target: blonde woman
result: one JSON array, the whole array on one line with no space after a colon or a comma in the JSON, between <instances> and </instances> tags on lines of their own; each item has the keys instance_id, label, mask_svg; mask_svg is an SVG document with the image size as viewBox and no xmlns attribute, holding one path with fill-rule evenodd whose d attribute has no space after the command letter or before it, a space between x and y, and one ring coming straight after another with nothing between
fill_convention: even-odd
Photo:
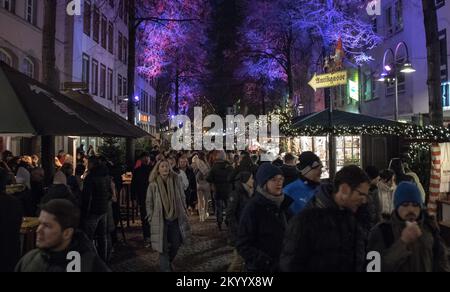
<instances>
[{"instance_id":1,"label":"blonde woman","mask_svg":"<svg viewBox=\"0 0 450 292\"><path fill-rule=\"evenodd\" d=\"M171 170L168 160L164 159L158 162L150 175L146 203L148 218L151 230L151 238L152 248L160 254L160 270L163 272L169 272L173 271L173 262L181 245L187 240L190 234L190 227L188 221L183 185L179 176Z\"/></svg>"},{"instance_id":2,"label":"blonde woman","mask_svg":"<svg viewBox=\"0 0 450 292\"><path fill-rule=\"evenodd\" d=\"M205 180L209 173L210 168L206 160L206 156L202 151L198 155L193 158L192 163L196 177L197 187L197 193L198 207L200 222L204 222L210 214L207 213L208 203L211 196L211 189L210 184Z\"/></svg>"}]
</instances>

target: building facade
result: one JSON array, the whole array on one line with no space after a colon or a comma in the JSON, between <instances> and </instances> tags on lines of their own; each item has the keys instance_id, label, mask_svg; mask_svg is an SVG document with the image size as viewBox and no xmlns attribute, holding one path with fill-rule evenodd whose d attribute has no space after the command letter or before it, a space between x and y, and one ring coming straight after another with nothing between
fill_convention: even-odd
<instances>
[{"instance_id":1,"label":"building facade","mask_svg":"<svg viewBox=\"0 0 450 292\"><path fill-rule=\"evenodd\" d=\"M81 0L81 15L69 16L66 11L68 1L57 0L56 51L56 64L61 90L82 90L92 96L95 101L127 119L127 105L128 24L127 0ZM42 81L42 29L44 21L44 2L36 0L0 0L0 60L8 64L33 78ZM137 110L136 124L153 135L156 131L156 106L155 93L151 82L136 73L134 93L139 100L136 104ZM2 137L0 143L0 150L12 150L14 154L30 151L28 148L38 149L37 141L32 141L33 147L23 147L24 141L19 137ZM63 149L70 152L73 148L73 137L56 137L56 150ZM86 141L86 146L92 143L97 147L98 139L87 137L81 137L77 142Z\"/></svg>"},{"instance_id":2,"label":"building facade","mask_svg":"<svg viewBox=\"0 0 450 292\"><path fill-rule=\"evenodd\" d=\"M395 85L378 81L383 70L383 58L386 51L390 49L394 51L400 42L404 42L408 46L409 60L416 71L410 74L398 73L398 120L406 122L411 122L419 124L427 123L429 119L429 103L427 83L428 76L426 40L421 0L385 0L381 2L382 6L381 15L374 17L372 21L375 29L384 39L383 43L370 53L375 59L370 65L363 67L361 77L362 87L361 100L361 113L388 119L395 119ZM448 65L450 60L447 49L450 43L447 36L450 29L450 5L448 1L442 0L436 0L441 43L442 83L444 102L445 116L450 120L450 100L448 96L449 80ZM406 62L408 56L404 45L398 49L397 62ZM386 62L392 64L394 60L392 54L387 53Z\"/></svg>"}]
</instances>

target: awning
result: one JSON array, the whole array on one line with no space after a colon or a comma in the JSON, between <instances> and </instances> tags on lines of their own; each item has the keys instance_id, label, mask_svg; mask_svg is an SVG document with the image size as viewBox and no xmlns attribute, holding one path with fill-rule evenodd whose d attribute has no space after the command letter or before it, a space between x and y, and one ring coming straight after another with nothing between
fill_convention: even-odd
<instances>
[{"instance_id":1,"label":"awning","mask_svg":"<svg viewBox=\"0 0 450 292\"><path fill-rule=\"evenodd\" d=\"M136 126L130 128L130 123L119 115L115 113L109 109L103 106L95 101L92 96L75 91L66 91L62 93L80 104L97 112L100 116L113 122L114 122L117 129L122 129L125 131L131 131L131 134L136 137L153 136L148 133L142 129Z\"/></svg>"},{"instance_id":2,"label":"awning","mask_svg":"<svg viewBox=\"0 0 450 292\"><path fill-rule=\"evenodd\" d=\"M298 128L305 127L362 127L385 126L391 126L393 127L404 126L405 124L389 120L358 114L338 110L334 110L330 116L329 108L325 110L320 112L307 115L299 117L294 120L294 127Z\"/></svg>"},{"instance_id":3,"label":"awning","mask_svg":"<svg viewBox=\"0 0 450 292\"><path fill-rule=\"evenodd\" d=\"M138 138L150 135L137 127L128 123L118 116L114 118L113 113L105 114L105 110L101 110L102 106L87 106L82 103L51 89L45 85L15 70L4 63L0 62L0 108L2 112L0 116L0 134L33 135L76 136L93 136L98 137L109 136Z\"/></svg>"}]
</instances>

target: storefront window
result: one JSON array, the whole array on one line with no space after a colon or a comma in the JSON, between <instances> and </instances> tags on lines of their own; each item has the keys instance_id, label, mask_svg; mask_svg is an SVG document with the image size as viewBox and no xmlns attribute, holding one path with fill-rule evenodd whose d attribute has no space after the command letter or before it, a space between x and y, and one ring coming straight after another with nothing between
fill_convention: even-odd
<instances>
[{"instance_id":1,"label":"storefront window","mask_svg":"<svg viewBox=\"0 0 450 292\"><path fill-rule=\"evenodd\" d=\"M328 152L329 141L327 136L305 137L294 138L290 147L290 150L298 155L306 151L312 151L320 158L324 166L323 171L322 179L327 179L330 177L329 170L329 150ZM344 166L351 165L356 165L361 166L361 136L346 136L344 137L336 137L336 171L341 170Z\"/></svg>"},{"instance_id":2,"label":"storefront window","mask_svg":"<svg viewBox=\"0 0 450 292\"><path fill-rule=\"evenodd\" d=\"M361 137L357 136L348 136L344 137L336 137L336 170L337 172L345 166L350 165L356 165L361 166L361 146L360 148L361 141Z\"/></svg>"}]
</instances>

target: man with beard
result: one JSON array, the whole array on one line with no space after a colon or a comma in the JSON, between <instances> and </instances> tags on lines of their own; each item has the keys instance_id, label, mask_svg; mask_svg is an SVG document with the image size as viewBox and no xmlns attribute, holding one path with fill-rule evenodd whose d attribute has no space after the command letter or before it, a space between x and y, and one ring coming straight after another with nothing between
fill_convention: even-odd
<instances>
[{"instance_id":1,"label":"man with beard","mask_svg":"<svg viewBox=\"0 0 450 292\"><path fill-rule=\"evenodd\" d=\"M41 206L41 212L39 218L39 226L36 232L36 241L37 249L31 251L22 258L17 265L15 271L18 272L67 272L71 262L69 253L76 252L80 255L79 272L108 272L109 269L98 256L91 241L87 238L85 234L77 230L80 218L80 211L74 204L69 201L62 199L55 199Z\"/></svg>"},{"instance_id":2,"label":"man with beard","mask_svg":"<svg viewBox=\"0 0 450 292\"><path fill-rule=\"evenodd\" d=\"M421 194L418 187L414 183L408 182L401 182L396 190L394 197L394 205L395 209L390 220L379 224L372 231L369 240L368 251L379 251L381 255L381 272L450 272L445 244L440 236L438 227L436 221L428 215L423 205Z\"/></svg>"}]
</instances>

